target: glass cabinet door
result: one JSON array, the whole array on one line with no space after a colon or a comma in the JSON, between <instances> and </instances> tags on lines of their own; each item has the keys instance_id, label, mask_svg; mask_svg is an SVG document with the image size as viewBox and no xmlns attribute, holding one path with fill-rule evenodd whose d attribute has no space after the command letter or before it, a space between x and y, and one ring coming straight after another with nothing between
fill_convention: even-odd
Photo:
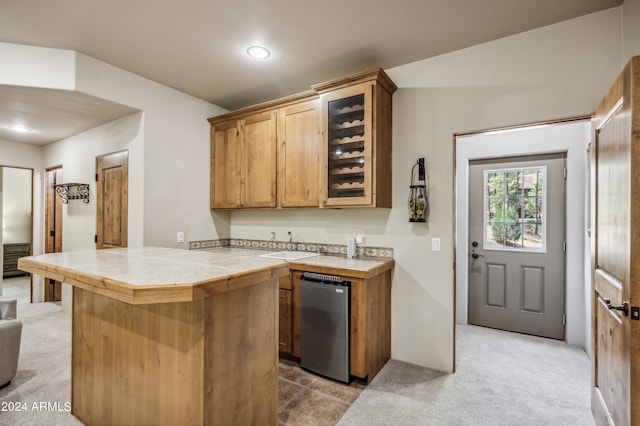
<instances>
[{"instance_id":1,"label":"glass cabinet door","mask_svg":"<svg viewBox=\"0 0 640 426\"><path fill-rule=\"evenodd\" d=\"M365 205L371 203L371 164L373 156L371 138L372 119L371 108L371 101L372 85L363 84L357 86L339 90L327 94L324 106L324 122L326 134L326 143L324 175L321 183L323 187L322 205L326 206L347 205Z\"/></svg>"}]
</instances>

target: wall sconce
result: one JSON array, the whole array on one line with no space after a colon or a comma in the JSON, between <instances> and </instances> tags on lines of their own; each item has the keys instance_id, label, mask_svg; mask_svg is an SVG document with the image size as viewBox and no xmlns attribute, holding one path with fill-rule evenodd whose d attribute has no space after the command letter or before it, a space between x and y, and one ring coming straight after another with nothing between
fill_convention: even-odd
<instances>
[{"instance_id":1,"label":"wall sconce","mask_svg":"<svg viewBox=\"0 0 640 426\"><path fill-rule=\"evenodd\" d=\"M428 202L425 178L425 173L424 158L419 158L412 168L411 173L411 181L409 199L408 198L409 218L409 222L426 222L426 215L428 206ZM414 184L415 167L418 166L418 181L422 181L422 184Z\"/></svg>"}]
</instances>

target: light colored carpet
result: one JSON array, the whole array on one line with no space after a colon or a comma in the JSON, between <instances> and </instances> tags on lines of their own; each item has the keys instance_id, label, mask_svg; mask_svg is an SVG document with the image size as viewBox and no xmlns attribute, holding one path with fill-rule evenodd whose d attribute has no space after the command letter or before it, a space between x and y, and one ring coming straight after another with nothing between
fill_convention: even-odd
<instances>
[{"instance_id":1,"label":"light colored carpet","mask_svg":"<svg viewBox=\"0 0 640 426\"><path fill-rule=\"evenodd\" d=\"M474 326L457 326L457 371L453 374L446 374L407 363L391 360L361 394L338 424L343 425L502 425L594 425L590 409L590 361L582 349L557 341Z\"/></svg>"},{"instance_id":2,"label":"light colored carpet","mask_svg":"<svg viewBox=\"0 0 640 426\"><path fill-rule=\"evenodd\" d=\"M10 384L0 390L0 409L4 409L0 414L0 425L28 426L39 425L82 425L79 421L67 411L70 406L71 316L63 312L58 305L52 303L18 304L17 311L18 317L23 323L21 348L17 374Z\"/></svg>"},{"instance_id":3,"label":"light colored carpet","mask_svg":"<svg viewBox=\"0 0 640 426\"><path fill-rule=\"evenodd\" d=\"M352 405L338 424L344 425L593 425L589 407L590 375L589 360L581 349L556 341L471 326L458 327L457 373L446 374L392 359ZM70 399L71 318L55 304L49 303L19 304L18 315L24 325L18 373L10 385L0 390L0 408L12 406L23 411L0 411L0 425L78 425L83 424L66 411Z\"/></svg>"},{"instance_id":4,"label":"light colored carpet","mask_svg":"<svg viewBox=\"0 0 640 426\"><path fill-rule=\"evenodd\" d=\"M2 295L0 298L5 299L16 299L18 304L29 303L30 301L30 277L13 277L11 278L4 278L2 281Z\"/></svg>"}]
</instances>

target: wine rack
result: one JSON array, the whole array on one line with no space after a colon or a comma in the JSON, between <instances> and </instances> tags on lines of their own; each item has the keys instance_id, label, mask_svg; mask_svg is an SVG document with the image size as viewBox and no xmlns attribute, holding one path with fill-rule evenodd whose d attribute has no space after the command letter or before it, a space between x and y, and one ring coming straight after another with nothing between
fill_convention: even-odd
<instances>
[{"instance_id":1,"label":"wine rack","mask_svg":"<svg viewBox=\"0 0 640 426\"><path fill-rule=\"evenodd\" d=\"M328 106L328 129L329 141L328 164L328 194L330 198L355 197L363 197L365 192L365 171L364 167L365 159L365 112L364 107L365 103L364 94L331 101Z\"/></svg>"}]
</instances>

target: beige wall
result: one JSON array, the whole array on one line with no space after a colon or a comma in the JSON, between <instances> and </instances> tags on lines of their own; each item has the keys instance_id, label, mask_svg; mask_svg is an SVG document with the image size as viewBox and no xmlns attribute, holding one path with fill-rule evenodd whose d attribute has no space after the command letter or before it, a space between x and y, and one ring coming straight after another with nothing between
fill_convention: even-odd
<instances>
[{"instance_id":1,"label":"beige wall","mask_svg":"<svg viewBox=\"0 0 640 426\"><path fill-rule=\"evenodd\" d=\"M130 207L134 203L144 210L142 221L136 225L143 234L143 244L169 247L186 248L186 243L176 243L176 235L179 230L185 233L185 241L229 237L229 213L212 213L209 208L209 124L205 119L222 113L226 110L92 58L77 54L77 90L92 95L136 108L144 112L140 127L145 136L139 166L129 169L135 175L130 184L134 192L130 193Z\"/></svg>"},{"instance_id":2,"label":"beige wall","mask_svg":"<svg viewBox=\"0 0 640 426\"><path fill-rule=\"evenodd\" d=\"M129 245L156 245L186 247L176 243L176 231L184 231L187 239L209 239L229 236L228 214L212 214L208 208L209 166L209 124L205 119L225 111L219 107L75 52L0 43L0 53L7 65L0 70L0 83L36 87L64 88L81 92L139 109L137 113L42 148L19 144L7 144L7 149L16 161L9 161L8 165L20 166L21 154L27 148L36 151L40 163L36 178L38 187L34 190L40 202L34 210L37 214L34 253L42 253L42 223L44 213L41 202L44 196L42 168L60 165L64 167L64 181L90 183L92 203L71 202L63 208L63 247L64 251L94 248L95 222L95 186L94 177L96 156L124 149L129 150ZM69 310L70 292L67 286L63 290L63 306ZM41 292L41 278L37 276L34 288L35 300ZM21 66L30 70L26 74Z\"/></svg>"},{"instance_id":3,"label":"beige wall","mask_svg":"<svg viewBox=\"0 0 640 426\"><path fill-rule=\"evenodd\" d=\"M176 244L176 231L184 231L187 239L209 239L228 236L227 214L212 215L208 207L208 186L209 126L206 118L224 111L223 109L138 76L80 54L76 54L76 90L91 95L140 109L139 112L45 147L43 159L45 167L63 165L64 181L90 183L92 203L71 202L63 208L63 251L95 249L94 236L96 231L95 174L96 156L124 150L129 151L129 205L128 246L154 245L186 248L185 244ZM70 311L71 289L66 284L63 288L63 307Z\"/></svg>"},{"instance_id":4,"label":"beige wall","mask_svg":"<svg viewBox=\"0 0 640 426\"><path fill-rule=\"evenodd\" d=\"M631 57L640 55L640 0L625 0L621 8L623 23L623 62L626 64Z\"/></svg>"},{"instance_id":5,"label":"beige wall","mask_svg":"<svg viewBox=\"0 0 640 426\"><path fill-rule=\"evenodd\" d=\"M266 238L272 228L280 236L290 228L298 240L344 243L349 236L364 232L368 245L393 246L397 263L392 290L392 357L448 372L453 370L454 326L453 243L454 198L453 135L460 132L590 114L621 68L621 20L619 7L602 12L415 63L387 70L399 88L394 96L393 135L393 208L389 210L372 210L244 212L231 213L231 235L240 238ZM428 224L409 224L406 206L411 165L421 156L425 157L429 179L431 213ZM440 238L442 251L431 252L432 237Z\"/></svg>"},{"instance_id":6,"label":"beige wall","mask_svg":"<svg viewBox=\"0 0 640 426\"><path fill-rule=\"evenodd\" d=\"M90 187L90 199L88 204L78 200L71 200L62 206L62 247L62 251L90 250L95 249L94 235L96 234L96 186L95 182L96 164L96 157L108 153L125 150L129 151L129 199L129 233L128 238L130 246L143 246L142 224L143 220L143 204L135 201L141 194L144 136L142 129L142 113L136 113L49 145L43 147L43 161L46 168L62 165L63 171L63 182L89 183ZM71 287L63 283L62 296L63 308L70 312L72 296Z\"/></svg>"}]
</instances>

